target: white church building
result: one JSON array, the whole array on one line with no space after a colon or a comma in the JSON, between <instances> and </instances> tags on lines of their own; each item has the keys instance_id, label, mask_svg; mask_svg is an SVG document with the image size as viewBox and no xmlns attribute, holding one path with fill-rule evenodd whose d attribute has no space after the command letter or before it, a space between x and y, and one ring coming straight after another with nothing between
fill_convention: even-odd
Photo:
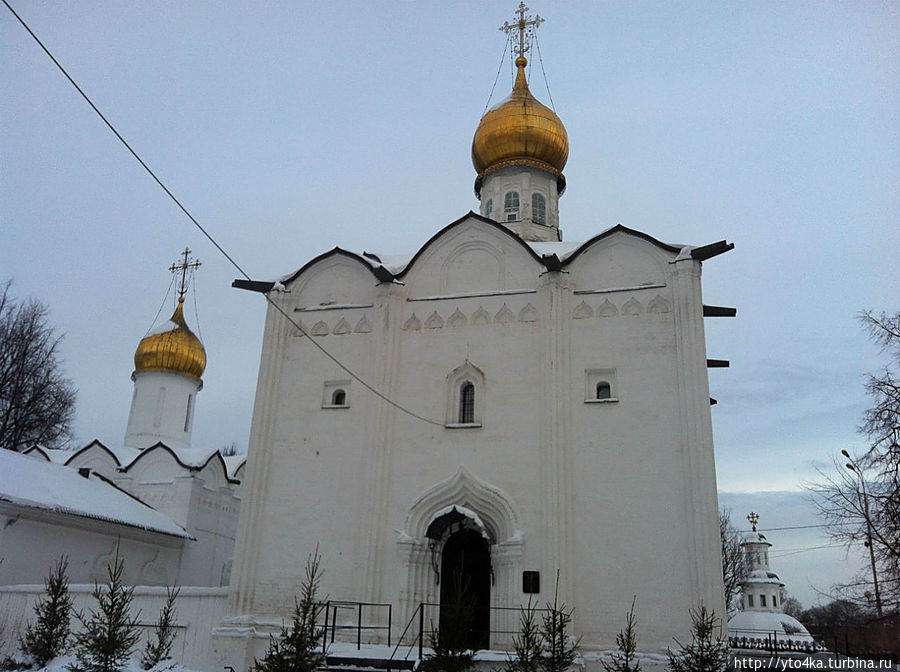
<instances>
[{"instance_id":1,"label":"white church building","mask_svg":"<svg viewBox=\"0 0 900 672\"><path fill-rule=\"evenodd\" d=\"M89 597L95 583L107 581L107 568L118 557L124 561L124 581L136 587L136 610L153 615L165 597L165 586L182 586L179 608L186 618L180 625L178 642L186 661L200 662L206 654L190 643L209 639L213 620L218 621L231 571L246 455L223 456L219 450L192 447L193 414L206 364L206 350L184 320L185 271L189 269L187 250L181 266L172 268L182 273L178 302L171 318L153 329L139 343L134 355L134 391L123 442L108 446L96 439L77 451L50 450L36 444L21 454L0 450L0 632L0 656L16 654L25 623L33 617L32 609L51 567L64 555L68 562L67 574L77 608L94 607Z\"/></svg>"},{"instance_id":2,"label":"white church building","mask_svg":"<svg viewBox=\"0 0 900 672\"><path fill-rule=\"evenodd\" d=\"M771 568L769 554L772 545L763 534L757 531L758 515L752 512L747 517L753 527L741 544L745 559L747 572L741 583L741 608L728 622L729 645L739 656L766 658L774 654L801 657L824 650L813 638L802 623L784 612L785 585Z\"/></svg>"},{"instance_id":3,"label":"white church building","mask_svg":"<svg viewBox=\"0 0 900 672\"><path fill-rule=\"evenodd\" d=\"M642 231L616 225L583 242L562 241L559 211L569 144L558 115L532 97L525 77L528 21L520 4L517 74L511 95L483 115L471 146L481 212L470 212L435 233L414 255L404 257L333 249L273 282L235 281L236 287L264 292L269 300L228 609L212 640L218 664L247 670L292 609L307 557L318 551L324 568L321 593L352 606L332 617L345 628L363 627L365 642L394 642L418 616L435 625L458 576L464 577L476 600L476 614L470 642L474 649L508 648L521 604L559 600L574 609L573 629L588 662L612 647L634 597L642 651L658 655L677 638L689 642L690 609L701 603L724 615L716 487L707 366L703 318L731 311L702 304L702 262L733 248L724 241L698 246L669 245Z\"/></svg>"}]
</instances>

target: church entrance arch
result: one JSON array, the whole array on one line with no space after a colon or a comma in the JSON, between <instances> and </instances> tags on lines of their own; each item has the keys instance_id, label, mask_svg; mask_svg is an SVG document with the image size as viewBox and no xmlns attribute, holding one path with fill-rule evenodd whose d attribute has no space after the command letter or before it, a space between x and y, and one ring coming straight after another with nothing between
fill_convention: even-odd
<instances>
[{"instance_id":1,"label":"church entrance arch","mask_svg":"<svg viewBox=\"0 0 900 672\"><path fill-rule=\"evenodd\" d=\"M429 527L427 535L431 538L436 550L440 547L440 605L439 632L444 644L453 648L484 649L489 647L490 619L492 575L490 541L487 533L477 518L473 518L453 507L451 511L435 519Z\"/></svg>"},{"instance_id":2,"label":"church entrance arch","mask_svg":"<svg viewBox=\"0 0 900 672\"><path fill-rule=\"evenodd\" d=\"M400 610L406 620L412 619L422 603L447 605L452 575L461 564L475 592L480 618L474 628L482 633L473 648L508 646L512 644L510 633L515 631L518 618L516 608L521 605L521 583L522 561L525 538L515 504L504 491L477 478L461 465L455 474L425 490L410 507L404 527L397 540L404 582L399 600ZM442 618L432 612L428 620L434 619L440 627ZM489 639L486 633L490 630L494 633Z\"/></svg>"}]
</instances>

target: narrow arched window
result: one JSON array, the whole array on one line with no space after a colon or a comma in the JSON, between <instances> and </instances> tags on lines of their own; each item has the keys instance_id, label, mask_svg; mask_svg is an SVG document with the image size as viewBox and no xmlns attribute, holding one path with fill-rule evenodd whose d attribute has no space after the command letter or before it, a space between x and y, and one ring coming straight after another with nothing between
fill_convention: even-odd
<instances>
[{"instance_id":1,"label":"narrow arched window","mask_svg":"<svg viewBox=\"0 0 900 672\"><path fill-rule=\"evenodd\" d=\"M544 196L538 193L532 193L532 221L537 224L546 225L546 202Z\"/></svg>"},{"instance_id":2,"label":"narrow arched window","mask_svg":"<svg viewBox=\"0 0 900 672\"><path fill-rule=\"evenodd\" d=\"M342 389L336 389L333 393L331 402L333 406L346 406L346 392Z\"/></svg>"},{"instance_id":3,"label":"narrow arched window","mask_svg":"<svg viewBox=\"0 0 900 672\"><path fill-rule=\"evenodd\" d=\"M458 422L462 424L471 424L475 422L475 387L472 382L466 381L460 386L459 405L459 409Z\"/></svg>"},{"instance_id":4,"label":"narrow arched window","mask_svg":"<svg viewBox=\"0 0 900 672\"><path fill-rule=\"evenodd\" d=\"M519 193L514 191L505 193L504 208L506 221L515 221L519 219Z\"/></svg>"},{"instance_id":5,"label":"narrow arched window","mask_svg":"<svg viewBox=\"0 0 900 672\"><path fill-rule=\"evenodd\" d=\"M605 381L601 381L597 383L596 390L596 399L601 400L611 399L611 387L609 383Z\"/></svg>"},{"instance_id":6,"label":"narrow arched window","mask_svg":"<svg viewBox=\"0 0 900 672\"><path fill-rule=\"evenodd\" d=\"M189 395L187 399L186 412L184 424L184 433L190 431L192 418L193 404L194 399L193 395Z\"/></svg>"},{"instance_id":7,"label":"narrow arched window","mask_svg":"<svg viewBox=\"0 0 900 672\"><path fill-rule=\"evenodd\" d=\"M493 202L491 197L486 201L485 208L485 216L491 219L493 208Z\"/></svg>"}]
</instances>

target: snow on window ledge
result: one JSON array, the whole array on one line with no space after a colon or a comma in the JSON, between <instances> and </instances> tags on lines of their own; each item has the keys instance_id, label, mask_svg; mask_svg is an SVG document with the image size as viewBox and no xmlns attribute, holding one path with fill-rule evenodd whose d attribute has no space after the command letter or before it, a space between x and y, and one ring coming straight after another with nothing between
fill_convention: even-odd
<instances>
[{"instance_id":1,"label":"snow on window ledge","mask_svg":"<svg viewBox=\"0 0 900 672\"><path fill-rule=\"evenodd\" d=\"M351 405L347 404L339 405L333 405L329 404L327 405L322 405L321 408L324 409L349 409Z\"/></svg>"},{"instance_id":2,"label":"snow on window ledge","mask_svg":"<svg viewBox=\"0 0 900 672\"><path fill-rule=\"evenodd\" d=\"M449 423L445 425L445 428L451 429L482 428L482 423Z\"/></svg>"},{"instance_id":3,"label":"snow on window ledge","mask_svg":"<svg viewBox=\"0 0 900 672\"><path fill-rule=\"evenodd\" d=\"M595 404L616 403L620 402L618 398L608 398L604 399L586 399L584 403L589 404Z\"/></svg>"}]
</instances>

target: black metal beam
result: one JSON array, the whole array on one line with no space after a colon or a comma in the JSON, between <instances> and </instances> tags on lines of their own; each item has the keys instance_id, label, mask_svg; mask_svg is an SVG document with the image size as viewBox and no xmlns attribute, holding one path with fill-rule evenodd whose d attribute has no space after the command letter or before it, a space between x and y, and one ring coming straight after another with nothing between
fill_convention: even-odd
<instances>
[{"instance_id":1,"label":"black metal beam","mask_svg":"<svg viewBox=\"0 0 900 672\"><path fill-rule=\"evenodd\" d=\"M711 397L709 398L710 406L713 406L717 404L719 402L714 398Z\"/></svg>"},{"instance_id":2,"label":"black metal beam","mask_svg":"<svg viewBox=\"0 0 900 672\"><path fill-rule=\"evenodd\" d=\"M562 266L561 262L559 258L554 252L550 254L546 254L542 256L542 260L548 270L552 272L558 272L562 271Z\"/></svg>"},{"instance_id":3,"label":"black metal beam","mask_svg":"<svg viewBox=\"0 0 900 672\"><path fill-rule=\"evenodd\" d=\"M707 368L727 368L731 365L729 360L707 359Z\"/></svg>"},{"instance_id":4,"label":"black metal beam","mask_svg":"<svg viewBox=\"0 0 900 672\"><path fill-rule=\"evenodd\" d=\"M691 254L692 258L700 261L704 261L729 251L734 248L734 244L721 239L720 241L692 249Z\"/></svg>"},{"instance_id":5,"label":"black metal beam","mask_svg":"<svg viewBox=\"0 0 900 672\"><path fill-rule=\"evenodd\" d=\"M708 305L704 304L702 309L704 317L736 317L737 308L718 306Z\"/></svg>"},{"instance_id":6,"label":"black metal beam","mask_svg":"<svg viewBox=\"0 0 900 672\"><path fill-rule=\"evenodd\" d=\"M388 282L393 282L395 275L383 266L375 266L373 270L376 277L381 283Z\"/></svg>"},{"instance_id":7,"label":"black metal beam","mask_svg":"<svg viewBox=\"0 0 900 672\"><path fill-rule=\"evenodd\" d=\"M240 289L262 293L267 293L273 288L275 283L271 281L256 281L240 279L235 279L232 284L232 287Z\"/></svg>"}]
</instances>

